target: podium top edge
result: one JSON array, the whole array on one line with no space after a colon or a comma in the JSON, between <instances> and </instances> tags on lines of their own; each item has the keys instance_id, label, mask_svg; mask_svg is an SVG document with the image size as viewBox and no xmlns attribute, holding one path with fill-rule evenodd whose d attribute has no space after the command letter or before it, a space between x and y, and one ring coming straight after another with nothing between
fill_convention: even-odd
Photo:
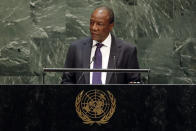
<instances>
[{"instance_id":1,"label":"podium top edge","mask_svg":"<svg viewBox=\"0 0 196 131\"><path fill-rule=\"evenodd\" d=\"M150 72L150 69L97 69L81 68L43 68L43 72Z\"/></svg>"}]
</instances>

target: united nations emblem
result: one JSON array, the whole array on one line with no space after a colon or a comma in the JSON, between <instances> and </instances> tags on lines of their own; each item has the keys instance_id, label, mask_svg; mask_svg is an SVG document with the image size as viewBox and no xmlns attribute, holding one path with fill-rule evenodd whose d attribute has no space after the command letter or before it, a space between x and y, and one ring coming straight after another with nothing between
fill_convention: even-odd
<instances>
[{"instance_id":1,"label":"united nations emblem","mask_svg":"<svg viewBox=\"0 0 196 131\"><path fill-rule=\"evenodd\" d=\"M106 92L100 90L94 89L95 90L91 90L85 93L84 90L82 91L77 95L75 103L76 111L78 115L83 121L84 124L88 124L91 125L95 123L96 123L99 125L108 123L109 119L111 118L115 111L116 105L116 100L111 92L107 91L107 93L104 93Z\"/></svg>"}]
</instances>

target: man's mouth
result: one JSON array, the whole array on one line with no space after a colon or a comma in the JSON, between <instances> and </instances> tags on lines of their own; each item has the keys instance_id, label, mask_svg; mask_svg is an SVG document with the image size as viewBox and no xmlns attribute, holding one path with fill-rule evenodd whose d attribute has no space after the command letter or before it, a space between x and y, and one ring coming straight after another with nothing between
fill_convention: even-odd
<instances>
[{"instance_id":1,"label":"man's mouth","mask_svg":"<svg viewBox=\"0 0 196 131\"><path fill-rule=\"evenodd\" d=\"M96 33L90 33L93 35L99 35Z\"/></svg>"}]
</instances>

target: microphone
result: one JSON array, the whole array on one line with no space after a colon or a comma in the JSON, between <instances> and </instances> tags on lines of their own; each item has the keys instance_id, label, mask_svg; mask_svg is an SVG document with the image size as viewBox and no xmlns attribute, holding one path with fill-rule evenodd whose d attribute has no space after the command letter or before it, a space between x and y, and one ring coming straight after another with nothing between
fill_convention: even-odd
<instances>
[{"instance_id":1,"label":"microphone","mask_svg":"<svg viewBox=\"0 0 196 131\"><path fill-rule=\"evenodd\" d=\"M117 61L116 60L116 56L113 56L114 66L115 69L117 69L117 63L116 65ZM115 79L115 83L117 83L117 76L116 71L114 75Z\"/></svg>"},{"instance_id":2,"label":"microphone","mask_svg":"<svg viewBox=\"0 0 196 131\"><path fill-rule=\"evenodd\" d=\"M82 77L83 77L85 72L82 72L82 73L76 83L77 85L78 81L79 83ZM91 65L93 61L94 62L96 60L96 56L93 56L92 60L91 60L89 65Z\"/></svg>"},{"instance_id":3,"label":"microphone","mask_svg":"<svg viewBox=\"0 0 196 131\"><path fill-rule=\"evenodd\" d=\"M92 61L91 59L90 66L91 64L91 63L95 61L96 60L96 56L93 56Z\"/></svg>"}]
</instances>

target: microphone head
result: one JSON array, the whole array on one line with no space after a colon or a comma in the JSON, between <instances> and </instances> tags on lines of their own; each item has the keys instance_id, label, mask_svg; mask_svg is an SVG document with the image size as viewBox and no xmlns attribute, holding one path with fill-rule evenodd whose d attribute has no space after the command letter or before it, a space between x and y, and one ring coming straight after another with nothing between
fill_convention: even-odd
<instances>
[{"instance_id":1,"label":"microphone head","mask_svg":"<svg viewBox=\"0 0 196 131\"><path fill-rule=\"evenodd\" d=\"M96 56L93 56L92 61L95 61L96 60Z\"/></svg>"}]
</instances>

